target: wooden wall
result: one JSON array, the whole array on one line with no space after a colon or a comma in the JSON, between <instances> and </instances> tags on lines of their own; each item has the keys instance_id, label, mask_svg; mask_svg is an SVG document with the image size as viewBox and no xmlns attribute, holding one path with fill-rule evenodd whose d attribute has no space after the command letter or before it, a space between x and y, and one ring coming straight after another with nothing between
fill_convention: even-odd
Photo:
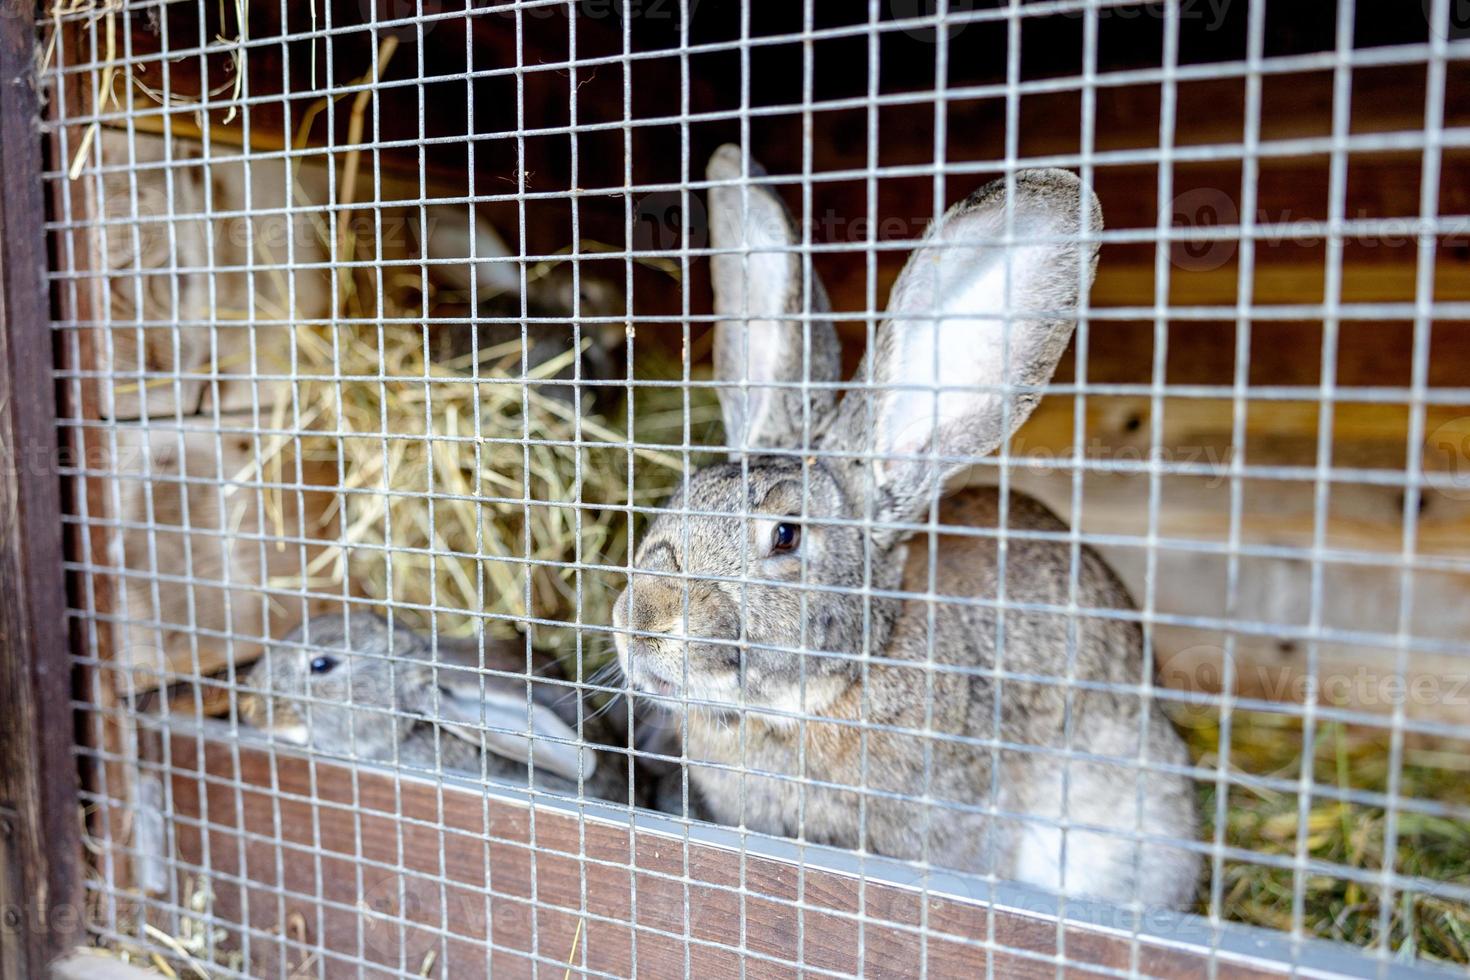
<instances>
[{"instance_id":1,"label":"wooden wall","mask_svg":"<svg viewBox=\"0 0 1470 980\"><path fill-rule=\"evenodd\" d=\"M1085 398L1050 397L1013 443L1012 483L1110 542L1103 550L1152 620L1162 682L1185 691L1220 689L1228 649L1241 695L1294 700L1314 656L1326 701L1385 717L1404 702L1386 689L1402 649L1410 677L1428 679L1430 695L1403 705L1415 723L1470 720L1464 676L1470 617L1463 557L1470 542L1470 499L1448 487L1407 501L1400 477L1420 446L1429 473L1466 473L1470 322L1444 317L1421 329L1429 405L1413 404L1416 300L1470 301L1470 247L1463 235L1440 237L1429 296L1417 296L1417 246L1410 236L1346 236L1339 296L1326 296L1333 75L1311 16L1271 25L1271 54L1301 55L1303 68L1262 79L1260 139L1297 142L1242 172L1246 82L1195 76L1178 84L1172 167L1159 165L1158 20L1105 23L1098 70L1139 72L1139 81L1096 90L1092 177L1112 231L1136 233L1104 246L1084 359L1074 344L1056 379L1116 387ZM1007 140L1003 31L978 23L950 40L943 185L935 201L934 43L902 32L883 40L874 61L862 36L763 49L745 98L733 52L622 61L622 22L554 13L520 23L498 15L401 32L361 137L397 144L364 154L359 196L392 211L407 199L475 194L515 250L534 256L602 246L670 259L702 246L698 198L670 188L699 177L710 150L744 132L794 210L811 214L816 267L829 285L851 369L861 352L868 292L864 221L877 224L880 243L915 237L934 211L1001 173ZM93 469L87 512L105 523L89 551L101 571L91 595L99 614L124 619L86 652L114 663L119 688L245 664L309 610L271 590L312 559L315 542L273 546L282 528L312 528L330 492L277 516L219 482L249 473L262 447L239 433L272 418L280 391L250 384L248 364L276 364L290 326L237 327L249 319L318 321L338 300L323 269L276 277L280 254L249 254L210 211L275 208L290 200L280 150L301 143L299 182L311 201L329 202L348 165L352 110L383 37L364 30L321 44L298 40L252 48L245 65L250 131L223 106L202 119L214 157L249 149L264 165L204 162L199 113L171 110L172 159L184 162L168 195L156 169L71 188L79 218L174 214L183 252L213 254L214 274L167 277L125 220L79 243L83 266L118 270L68 313L96 325L67 346L70 368L115 375L85 384L73 408L88 420L124 422L115 439L98 427L77 436ZM758 950L747 972L779 977L799 963L839 970L852 965L852 879L811 873L796 886L789 864L748 862L757 894L740 907L730 879L732 856L610 826L579 827L568 815L484 802L474 793L400 790L393 778L180 737L171 748L181 856L208 874L222 921L245 920L262 965L292 967L314 954L351 973L356 955L395 966L436 954L490 964L512 977L585 966L622 973L634 942L651 975L697 970L726 971L739 940ZM1371 149L1372 135L1421 131L1426 72L1413 64L1355 71L1349 132L1365 146L1344 156L1347 219L1393 218L1410 230L1420 203L1418 149ZM1057 81L1080 70L1077 20L1040 21L1022 42L1027 90L1014 107L1016 154L1074 165L1082 153L1082 97ZM697 372L707 363L708 263L696 254L667 271L635 264L628 309L639 318L632 373L652 354L681 353L687 301ZM939 902L930 912L929 966L972 962L984 937L1054 953L1056 927L1021 915L990 921L975 904ZM1236 245L1169 248L1167 289L1158 281L1157 231L1236 221L1249 183L1259 223L1307 222L1301 234L1259 243L1248 280ZM869 884L867 955L899 974L913 969L914 894ZM131 49L138 56L238 29L177 3L159 21L128 20ZM1227 471L1150 478L1143 465L1156 445L1166 461L1280 468L1289 478L1242 478L1238 525ZM169 60L172 91L193 97L231 75L223 54ZM1445 150L1438 214L1470 214L1466 151ZM1210 33L1185 25L1192 63L1242 57L1241 24ZM135 90L132 147L143 162L163 159L161 112ZM300 5L249 4L251 38L310 29ZM1127 970L1127 946L1094 931L1066 935L1069 955ZM705 0L691 42L738 37L733 4ZM290 230L296 264L325 264L331 252L302 214ZM1445 125L1470 121L1470 77L1452 64ZM130 771L110 777L119 837L138 808ZM1199 965L1177 950L1147 945L1139 969L1181 973ZM97 136L105 165L129 161L120 115ZM629 26L634 50L655 50L678 37L646 18ZM1053 963L990 953L998 974L1053 976ZM791 5L761 5L754 35L793 31ZM880 248L872 291L881 305L905 253ZM347 89L304 130L310 80ZM138 366L195 374L177 385L128 385ZM623 283L625 260L586 257L583 276ZM1332 302L1395 305L1391 316L1359 311L1325 323L1323 307ZM1316 479L1322 445L1337 469L1323 514ZM132 742L112 730L96 739L119 771ZM812 97L838 106L802 105L803 52L816 59ZM1076 495L1071 469L1079 412L1087 472ZM863 171L871 165L915 170L876 181L871 215ZM1204 387L1205 397L1149 396L1155 382ZM583 881L604 917L578 933ZM1236 422L1235 380L1274 393L1249 402ZM364 863L381 872L367 897L378 916L359 915ZM358 0L340 0L328 14L338 26L362 16ZM97 55L100 24L76 37L72 55ZM673 205L690 207L692 238L674 237ZM876 68L882 106L856 105ZM848 180L815 179L804 202L796 174L850 174ZM141 331L116 323L133 315L178 328ZM1403 25L1367 23L1362 30L1391 42ZM801 914L814 923L802 948L790 923ZM1242 552L1232 600L1227 545ZM161 84L157 61L138 65L144 84ZM625 180L638 189L630 243ZM483 915L489 894L508 912L500 923ZM145 415L159 427L145 436L125 429ZM570 55L612 59L573 72ZM585 875L588 858L608 859L608 874ZM491 74L469 83L452 76L468 67ZM543 132L516 138L517 119ZM833 25L852 15L823 6Z\"/></svg>"},{"instance_id":2,"label":"wooden wall","mask_svg":"<svg viewBox=\"0 0 1470 980\"><path fill-rule=\"evenodd\" d=\"M1391 712L1394 700L1373 692L1392 680L1399 634L1408 635L1410 674L1461 674L1470 627L1462 553L1470 531L1466 495L1427 488L1406 515L1403 471L1421 431L1424 468L1434 474L1464 473L1470 322L1438 317L1422 329L1429 405L1417 423L1408 390L1413 379L1421 153L1402 141L1423 129L1426 71L1416 63L1355 70L1344 154L1332 156L1333 82L1330 30L1273 14L1266 54L1297 58L1301 69L1262 76L1258 137L1268 149L1249 178L1241 167L1248 92L1244 79L1188 70L1174 88L1173 165L1161 165L1160 20L1103 21L1097 68L1137 79L1096 88L1091 175L1116 241L1104 245L1087 333L1086 383L1113 386L1081 407L1084 459L1124 470L1088 473L1075 516L1070 469L1040 464L1072 456L1077 407L1067 395L1050 398L1011 448L1031 462L1013 481L1095 534L1125 538L1104 551L1160 625L1154 637L1167 684L1208 689L1221 683L1225 650L1233 648L1241 693L1272 698L1297 696L1311 655L1350 705ZM424 29L338 34L331 52L301 39L250 51L250 146L271 163L252 167L255 208L283 199L277 152L290 143L308 148L299 179L325 200L328 166L345 173L353 102L388 34L397 43L363 135L394 144L363 157L361 200L474 193L515 250L541 256L571 247L574 210L583 242L677 258L680 246L702 246L699 194L690 195L689 241L678 238L677 191L637 193L633 240L625 228L624 177L645 189L699 179L710 149L741 134L739 58L729 51L621 62L621 20L584 13L572 30L561 12L515 22L509 14L435 22ZM885 34L874 59L861 33L814 44L811 110L802 108L802 45L765 46L748 86L750 143L797 213L809 208L816 267L833 295L851 369L861 352L868 292L864 220L880 229L874 292L880 304L905 255L881 243L915 237L935 210L997 174L1004 159L1011 110L1017 155L1076 163L1084 149L1082 95L1062 79L1081 71L1080 20L1063 16L1026 23L1021 98L1009 104L993 57L1003 24L973 23L949 39L945 108L932 108L934 43L919 31ZM685 286L662 272L635 264L630 309L640 320L634 352L680 351ZM1137 467L1156 440L1163 460L1270 467L1290 478L1242 480L1237 597L1228 597L1231 485L1220 470L1160 479L1157 526L1149 528L1150 478ZM1248 182L1258 223L1295 229L1257 242L1249 278L1236 241L1156 243L1160 226L1182 233L1238 221ZM1338 295L1327 296L1329 184L1334 162L1345 167L1343 218L1391 220L1398 234L1345 234ZM1189 65L1244 57L1244 25L1230 18L1213 28L1184 19L1180 53ZM1470 241L1449 233L1439 237L1429 301L1463 304L1470 296ZM703 360L709 308L706 261L696 255L683 264L697 359ZM1444 151L1438 214L1470 214L1466 152ZM210 411L214 384L149 389L150 415ZM739 36L731 5L714 0L699 7L690 43ZM231 69L213 58L180 60L170 68L173 91L186 95ZM1450 64L1445 125L1470 121L1470 68ZM294 292L299 316L319 316L332 299L320 273L305 273ZM656 50L678 38L668 23L644 17L631 24L634 50ZM215 277L217 316L249 307L243 273ZM236 153L245 132L223 107L210 116L215 155ZM1360 38L1413 43L1412 26L1361 13ZM1332 477L1325 520L1317 526L1315 473L1324 424ZM1470 706L1445 696L1413 703L1410 715L1464 721ZM243 373L238 344L247 331L219 330L218 371ZM297 94L312 79L347 91L303 128L314 99ZM213 171L215 204L240 201L238 163ZM280 36L280 10L251 5L251 37ZM249 383L226 379L218 387L222 411L249 407ZM585 259L583 277L621 283L625 261ZM280 309L280 282L254 275L255 310ZM1249 399L1237 434L1231 390L1237 379L1273 394ZM168 12L171 45L199 31L188 8ZM753 37L801 28L774 11L755 16ZM159 25L133 20L133 50L159 50ZM201 366L207 331L183 331L182 355ZM199 283L184 279L179 316L201 313ZM936 124L943 118L946 174L935 201ZM1200 387L1209 397L1149 396L1154 384ZM162 129L157 107L139 99L136 129ZM911 168L876 181L871 215L864 169ZM1318 625L1336 638L1312 645L1313 587L1320 589ZM472 131L477 138L419 149L418 139ZM1084 378L1075 344L1056 381ZM1151 533L1174 542L1151 567L1146 543ZM877 109L862 106L870 68L879 70ZM173 113L174 133L198 132L197 113ZM114 331L119 369L126 371L131 331ZM185 180L175 191L177 210L205 192ZM806 202L794 178L809 168L818 177ZM162 331L155 366L170 366L171 336ZM841 26L851 15L823 8L818 25ZM354 23L357 4L336 4L337 24ZM1158 248L1168 248L1167 287L1159 281ZM1377 148L1372 139L1398 133L1400 149ZM121 392L114 411L127 418L134 393ZM1334 301L1350 305L1329 324L1322 310ZM605 60L571 72L567 58ZM198 157L198 149L181 140L175 156ZM468 68L484 74L471 84L453 75ZM1405 522L1414 526L1412 552L1405 558ZM1334 406L1320 408L1326 385L1336 389ZM515 139L518 117L537 134Z\"/></svg>"},{"instance_id":3,"label":"wooden wall","mask_svg":"<svg viewBox=\"0 0 1470 980\"><path fill-rule=\"evenodd\" d=\"M688 838L674 820L634 826L614 809L594 804L584 813L456 782L435 782L300 757L259 746L180 734L171 741L173 819L181 854L180 894L210 894L215 921L241 923L220 939L251 954L244 967L254 975L290 976L295 971L341 976L492 974L497 977L745 975L774 978L803 976L809 971L875 976L972 975L979 971L1020 978L1056 976L1055 956L1067 957L1067 976L1092 977L1134 968L1153 976L1185 976L1206 969L1213 944L1216 976L1262 980L1290 972L1269 962L1285 952L1262 932L1232 927L1216 939L1189 916L1156 912L1143 923L1135 961L1125 914L1094 921L1079 905L1069 925L1056 925L1054 899L1003 888L993 895L977 878L943 875L925 882L886 876L881 858L859 889L857 871L808 850L799 871L791 856L735 834ZM177 930L190 911L156 905L150 915L159 928ZM1305 962L1323 953L1308 940Z\"/></svg>"}]
</instances>

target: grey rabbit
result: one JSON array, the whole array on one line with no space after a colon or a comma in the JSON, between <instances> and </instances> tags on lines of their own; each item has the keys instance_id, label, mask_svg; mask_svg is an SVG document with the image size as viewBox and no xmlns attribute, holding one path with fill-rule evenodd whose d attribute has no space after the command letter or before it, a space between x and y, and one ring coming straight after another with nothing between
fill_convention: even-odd
<instances>
[{"instance_id":1,"label":"grey rabbit","mask_svg":"<svg viewBox=\"0 0 1470 980\"><path fill-rule=\"evenodd\" d=\"M892 287L887 314L852 384L874 383L839 400L840 346L816 272L804 276L798 231L779 197L758 182L764 171L726 144L707 167L716 330L715 365L731 461L692 473L651 523L612 616L619 661L634 688L687 713L690 780L714 819L726 824L1020 881L1070 895L1171 907L1188 907L1196 890L1198 821L1185 744L1145 688L1145 645L1126 590L1100 557L1084 546L1074 564L1068 526L1030 497L973 486L945 498L945 481L1000 446L1029 416L1067 344L1094 273L1102 214L1096 196L1068 171L1025 170L979 189L933 224Z\"/></svg>"},{"instance_id":2,"label":"grey rabbit","mask_svg":"<svg viewBox=\"0 0 1470 980\"><path fill-rule=\"evenodd\" d=\"M467 325L440 330L437 357L442 360L465 358L477 346L480 351L520 343L523 324L514 321L522 317L521 273L516 263L508 260L515 254L489 221L477 209L446 205L427 208L425 230L419 249L424 257L434 261L435 279L468 295L473 281L478 302L477 315L494 320L480 324L472 334ZM589 273L574 275L572 261L540 263L528 270L524 299L525 315L535 321L559 320L564 322L525 322L525 368L532 372L571 350L575 340L581 340L580 377L585 380L606 380L618 377L617 359L624 346L624 324L598 321L572 328L579 318L624 316L626 304L618 284ZM574 386L543 384L539 389L548 396L568 403L574 399ZM550 376L567 381L575 376L570 362ZM582 388L584 403L593 399L599 390L594 386ZM471 261L471 223L475 261Z\"/></svg>"},{"instance_id":3,"label":"grey rabbit","mask_svg":"<svg viewBox=\"0 0 1470 980\"><path fill-rule=\"evenodd\" d=\"M590 738L598 726L584 715L585 740L577 736L576 704L567 704L570 686L548 682L555 663L542 655L533 663L532 696L527 700L526 657L523 645L485 639L484 671L480 671L477 642L439 637L437 652L428 637L367 611L317 615L269 648L252 669L251 679L259 693L242 699L242 717L281 739L336 754L416 768L454 770L487 777L525 787L528 763L534 762L537 787L576 796L579 778L587 794L624 803L628 798L627 753L596 752ZM501 676L496 670L523 677Z\"/></svg>"}]
</instances>

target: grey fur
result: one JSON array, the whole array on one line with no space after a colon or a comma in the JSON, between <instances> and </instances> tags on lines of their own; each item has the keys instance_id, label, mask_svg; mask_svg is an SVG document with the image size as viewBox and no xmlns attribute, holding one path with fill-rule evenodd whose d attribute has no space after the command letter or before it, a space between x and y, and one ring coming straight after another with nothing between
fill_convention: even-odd
<instances>
[{"instance_id":1,"label":"grey fur","mask_svg":"<svg viewBox=\"0 0 1470 980\"><path fill-rule=\"evenodd\" d=\"M933 320L939 290L999 268L1008 279L1004 386L989 411L966 418L962 424L942 425L934 438L907 451L971 459L989 455L1030 416L1071 337L1077 309L1096 270L1098 244L1079 240L1082 230L1081 213L1086 209L1088 232L1096 234L1104 225L1099 201L1070 171L1049 169L1016 172L1010 199L1012 234L1022 242L1051 242L1020 246L1026 252L1045 250L1047 262L1023 262L997 241L1005 234L1006 184L1002 179L989 183L955 206L929 228L924 245L911 256L894 285L889 303L889 319L876 336L876 351L867 352L853 379L882 385L899 382L891 373L898 337ZM939 484L968 464L879 461L880 478L872 517L881 522L922 520ZM845 398L822 448L851 453L873 453L893 393L880 391L869 396Z\"/></svg>"},{"instance_id":2,"label":"grey fur","mask_svg":"<svg viewBox=\"0 0 1470 980\"><path fill-rule=\"evenodd\" d=\"M436 653L428 638L370 612L354 611L350 614L316 615L268 650L252 669L251 678L260 694L242 699L242 716L249 722L325 751L414 768L460 772L525 786L527 764L503 754L496 719L477 710L482 679L486 696L525 700L527 681L481 672L477 643L440 637ZM623 802L628 798L627 756L605 752L586 755L581 767L587 794ZM554 663L540 657L533 664L532 696L539 709L554 712L576 734L576 704L565 705L567 686L544 682ZM525 673L527 664L524 646L485 640L484 666L509 673ZM575 795L578 781L561 777L538 760L536 786ZM337 659L337 665L325 673L312 674L310 662L323 653ZM583 719L585 741L595 745L600 726ZM545 760L548 743L540 740L534 759ZM530 722L509 721L504 726L516 731ZM538 736L544 723L535 721Z\"/></svg>"},{"instance_id":3,"label":"grey fur","mask_svg":"<svg viewBox=\"0 0 1470 980\"><path fill-rule=\"evenodd\" d=\"M807 331L794 316L831 310L825 290L813 269L809 310L803 300L802 256L797 250L760 253L760 248L793 249L800 242L796 227L782 200L768 187L749 183L741 186L716 186L709 189L711 245L717 250L750 249L749 254L728 251L715 254L711 261L715 311L722 319L716 324L713 357L716 380L751 383L749 387L722 389L720 397L727 442L735 459L742 444L753 448L786 446L801 440L804 424L816 435L828 424L835 408L837 393L831 389L761 388L760 382L801 383L804 379L803 365L810 363L809 381L833 381L840 370L840 346L832 321L813 318ZM710 181L732 181L741 177L741 148L727 143L713 154L706 168ZM781 268L774 280L762 275L761 254ZM780 324L768 343L758 329L760 323ZM763 168L751 159L749 177L766 176ZM747 421L755 422L747 433Z\"/></svg>"},{"instance_id":4,"label":"grey fur","mask_svg":"<svg viewBox=\"0 0 1470 980\"><path fill-rule=\"evenodd\" d=\"M916 461L889 469L864 461L876 442L867 418L883 419L885 395L868 402L848 397L812 457L759 456L692 474L643 537L630 585L613 607L617 638L620 661L635 686L687 711L691 783L714 818L722 823L1014 879L1079 895L1174 908L1191 903L1200 862L1194 852L1159 840L1194 840L1198 822L1189 779L1161 770L1188 764L1184 744L1147 692L1143 636L1137 625L1119 619L996 608L996 601L1101 610L1134 608L1125 588L1095 552L1081 548L1075 597L1070 590L1072 555L1067 542L1007 539L1003 577L996 535L1004 529L1064 532L1066 526L1035 500L986 488L955 494L938 506L939 525L975 529L979 534L906 535L820 520L925 520L949 468ZM1044 385L1070 333L1079 287L1090 282L1092 257L1059 244L1048 261L1059 268L1020 283L1041 293L1017 300L1005 377L1010 384ZM1017 213L1033 234L1066 235L1085 205L1094 231L1102 226L1095 200L1070 173L1046 171L1015 174ZM927 447L957 457L991 449L1025 419L1037 395L1021 391L1009 404L978 396L965 403L986 414L935 432ZM1005 200L998 181L955 208L933 234L970 236L972 215L992 223ZM789 514L806 521L797 554L772 553L769 527ZM891 374L894 321L877 338L875 375ZM939 595L935 603L853 593L864 589ZM1119 685L1125 692L1089 690L1074 683ZM906 276L894 289L899 297L916 282ZM714 516L681 516L684 507Z\"/></svg>"}]
</instances>

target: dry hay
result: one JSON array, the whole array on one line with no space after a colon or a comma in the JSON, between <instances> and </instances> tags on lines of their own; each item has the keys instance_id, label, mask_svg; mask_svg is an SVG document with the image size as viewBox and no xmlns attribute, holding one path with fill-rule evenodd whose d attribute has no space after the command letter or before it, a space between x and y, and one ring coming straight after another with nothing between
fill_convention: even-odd
<instances>
[{"instance_id":1,"label":"dry hay","mask_svg":"<svg viewBox=\"0 0 1470 980\"><path fill-rule=\"evenodd\" d=\"M1305 757L1301 718L1286 714L1237 711L1231 717L1228 756L1231 780L1222 836L1225 847L1293 861L1302 843L1307 859L1377 876L1385 864L1389 818L1385 807L1312 795L1303 821L1297 793L1244 783L1252 776L1296 782ZM1294 874L1292 869L1232 858L1222 863L1220 915L1225 919L1291 931L1295 889L1303 889L1302 928L1307 934L1363 946L1381 943L1380 916L1382 896L1376 886L1325 873ZM1404 745L1396 790L1399 799L1427 801L1459 811L1461 818L1397 810L1393 866L1399 875L1463 889L1470 888L1470 820L1470 758L1463 746L1411 741ZM1470 964L1470 905L1428 886L1418 891L1394 891L1388 917L1388 943L1398 956ZM1389 794L1392 756L1389 731L1319 722L1312 748L1312 783L1346 791ZM1175 712L1199 766L1219 767L1221 757L1221 727L1215 710ZM1204 840L1214 839L1218 788L1203 783L1200 793ZM1211 912L1207 874L1198 911Z\"/></svg>"},{"instance_id":2,"label":"dry hay","mask_svg":"<svg viewBox=\"0 0 1470 980\"><path fill-rule=\"evenodd\" d=\"M355 594L394 603L412 624L468 636L481 618L490 632L511 634L517 622L537 621L536 643L568 661L578 654L571 626L605 624L621 579L615 574L577 566L623 567L630 526L638 523L625 504L653 505L671 490L685 466L678 449L629 448L625 411L583 411L541 389L577 356L570 350L521 374L521 341L485 349L470 364L427 361L424 327L363 321L296 330L299 381L292 399L277 403L278 429L298 427L286 414L300 412L306 436L278 442L267 465L290 481L290 456L340 474L341 490L317 533L335 540L309 568L311 590L330 592L346 580ZM682 396L675 388L637 388L633 414L636 444L682 442L682 411L662 404ZM695 410L694 425L708 424L718 416L712 404ZM620 389L604 389L600 401L623 409Z\"/></svg>"}]
</instances>

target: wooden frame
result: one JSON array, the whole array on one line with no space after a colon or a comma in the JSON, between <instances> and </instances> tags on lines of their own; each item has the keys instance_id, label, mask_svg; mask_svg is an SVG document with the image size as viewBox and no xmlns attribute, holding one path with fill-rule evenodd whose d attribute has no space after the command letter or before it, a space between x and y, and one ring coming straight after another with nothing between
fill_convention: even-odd
<instances>
[{"instance_id":1,"label":"wooden frame","mask_svg":"<svg viewBox=\"0 0 1470 980\"><path fill-rule=\"evenodd\" d=\"M36 128L40 107L35 81L35 26L30 6L17 3L0 18L0 237L0 502L0 782L0 838L0 895L4 901L5 930L0 933L0 978L43 976L49 961L77 940L82 924L78 798L70 703L71 687L56 430L50 302L44 271L48 266L44 220L41 145Z\"/></svg>"},{"instance_id":2,"label":"wooden frame","mask_svg":"<svg viewBox=\"0 0 1470 980\"><path fill-rule=\"evenodd\" d=\"M452 779L420 779L321 760L212 733L172 732L168 768L126 757L115 734L134 721L103 693L99 701L98 769L111 771L100 827L118 826L146 805L127 788L137 769L171 785L174 810L155 815L172 828L177 853L141 852L125 839L108 839L120 887L133 885L132 857L207 881L216 900L210 925L249 935L254 969L283 974L315 955L331 974L378 964L415 973L432 952L445 975L495 968L497 975L564 974L724 975L741 966L751 976L824 975L864 967L876 974L966 974L989 968L998 976L1056 976L1064 951L1070 976L1126 971L1171 975L1197 974L1214 951L1218 976L1279 977L1299 963L1309 976L1376 976L1384 963L1347 950L1230 925L1214 933L1202 920L1179 915L1139 933L1109 910L1069 902L1064 923L1046 897L947 874L929 882L927 911L910 869L896 863L787 844L590 803L537 800ZM41 909L79 907L77 803L71 742L61 539L55 468L21 466L0 474L0 624L1 826L15 829L0 855L0 897L45 895ZM56 459L38 141L33 126L38 109L32 88L7 84L0 91L0 265L5 293L0 313L0 449L6 460ZM67 943L65 923L48 916L42 929L0 933L0 978L40 974L47 959ZM1410 296L1414 257L1406 250L1396 259L1346 262L1343 300ZM1285 249L1255 271L1258 303L1320 291L1320 260ZM1155 258L1135 251L1105 265L1094 302L1123 306L1153 292ZM1233 303L1240 285L1238 269L1226 266L1174 273L1168 303ZM4 78L30 70L36 25L25 12L0 17ZM1140 121L1140 133L1107 132L1110 139L1149 138L1151 94L1133 89L1107 95ZM1390 177L1418 171L1399 162L1351 179L1368 191L1413 185ZM1442 260L1435 273L1443 301L1470 297L1452 261ZM1319 160L1277 169L1277 188L1327 168ZM1406 100L1380 96L1381 125L1404 125ZM1233 82L1187 86L1184 98L1211 105ZM1032 113L1076 115L1066 96L1032 100ZM1195 182L1230 187L1239 178L1223 165ZM1329 92L1327 108L1303 96L1313 118L1330 109L1330 84L1319 77L1312 92ZM1026 146L1024 154L1073 152L1065 141ZM71 434L97 459L98 433L84 429ZM77 367L94 369L90 335L82 336ZM1071 408L1057 416L1058 446L1072 433ZM100 481L88 481L95 514L106 510ZM1146 207L1123 224L1149 229L1156 221ZM105 551L106 530L81 527L99 553ZM99 576L96 611L105 613L110 582ZM1141 170L1112 177L1115 187L1152 177ZM80 200L86 213L87 188L55 188ZM215 124L210 138L229 143L231 130ZM1292 113L1268 113L1268 123L1295 123ZM1234 138L1229 127L1196 140ZM78 417L96 418L96 405L78 407ZM107 663L110 649L88 651ZM849 281L852 296L868 285Z\"/></svg>"},{"instance_id":3,"label":"wooden frame","mask_svg":"<svg viewBox=\"0 0 1470 980\"><path fill-rule=\"evenodd\" d=\"M1376 977L1381 962L1354 949L1309 938L1295 948L1287 935L1228 923L1217 930L1188 913L1146 913L1140 921L1110 905L1056 899L1033 889L940 870L925 874L899 861L767 838L589 800L561 800L467 780L320 759L217 722L168 730L170 768L157 773L172 783L174 856L181 892L212 895L211 922L226 924L232 944L248 933L250 975L290 975L304 964L329 976L416 975L427 963L435 975L558 976L732 976L773 977L863 975L1050 977L1102 977L1130 971L1156 976L1203 976L1212 955L1221 978ZM1444 976L1438 969L1409 967L1406 975Z\"/></svg>"}]
</instances>

